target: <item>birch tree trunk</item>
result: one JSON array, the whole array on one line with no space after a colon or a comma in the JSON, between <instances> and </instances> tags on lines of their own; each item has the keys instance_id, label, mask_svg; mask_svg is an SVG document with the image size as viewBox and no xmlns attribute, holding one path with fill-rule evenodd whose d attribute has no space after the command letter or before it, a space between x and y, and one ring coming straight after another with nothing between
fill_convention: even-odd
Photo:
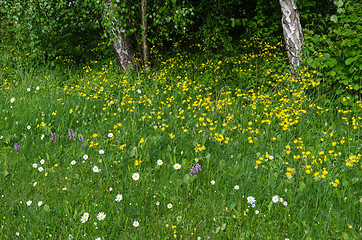
<instances>
[{"instance_id":1,"label":"birch tree trunk","mask_svg":"<svg viewBox=\"0 0 362 240\"><path fill-rule=\"evenodd\" d=\"M123 24L119 22L117 17L117 13L114 9L114 6L112 0L109 0L106 5L104 14L106 23L106 28L109 32L109 35L112 40L112 46L116 56L118 66L120 69L127 70L134 67L134 53L131 46L128 38L125 34L125 31L120 27Z\"/></svg>"},{"instance_id":2,"label":"birch tree trunk","mask_svg":"<svg viewBox=\"0 0 362 240\"><path fill-rule=\"evenodd\" d=\"M150 64L149 53L148 45L147 40L147 21L146 17L147 7L147 0L142 0L142 6L141 4L142 12L142 40L143 54L143 58L144 66L146 71L149 71Z\"/></svg>"},{"instance_id":3,"label":"birch tree trunk","mask_svg":"<svg viewBox=\"0 0 362 240\"><path fill-rule=\"evenodd\" d=\"M301 28L299 13L297 7L296 0L280 0L281 10L283 15L282 20L283 31L286 45L286 48L289 60L292 67L292 74L295 78L296 70L302 62L301 54L302 46L304 40L302 32L302 26Z\"/></svg>"}]
</instances>

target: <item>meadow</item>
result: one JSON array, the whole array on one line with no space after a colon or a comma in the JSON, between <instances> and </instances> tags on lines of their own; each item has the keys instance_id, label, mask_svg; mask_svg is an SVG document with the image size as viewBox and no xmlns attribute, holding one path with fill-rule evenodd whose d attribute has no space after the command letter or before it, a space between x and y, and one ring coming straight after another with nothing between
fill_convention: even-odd
<instances>
[{"instance_id":1,"label":"meadow","mask_svg":"<svg viewBox=\"0 0 362 240\"><path fill-rule=\"evenodd\" d=\"M251 52L240 52L232 56L194 55L180 52L165 58L153 48L152 57L158 61L149 71L119 72L114 61L95 59L79 68L72 68L72 59L60 59L53 69L30 64L26 56L14 56L9 49L0 59L0 239L361 239L361 192L362 102L360 98L347 96L340 102L334 100L336 96L320 87L322 81L315 72L301 68L298 79L291 77L284 57L277 50L281 47L257 42L258 50Z\"/></svg>"}]
</instances>

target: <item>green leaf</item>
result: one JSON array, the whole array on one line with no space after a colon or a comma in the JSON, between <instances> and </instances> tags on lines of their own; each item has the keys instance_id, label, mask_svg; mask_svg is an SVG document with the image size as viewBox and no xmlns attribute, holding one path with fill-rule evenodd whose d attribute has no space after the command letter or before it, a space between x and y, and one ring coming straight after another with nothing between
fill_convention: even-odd
<instances>
[{"instance_id":1,"label":"green leaf","mask_svg":"<svg viewBox=\"0 0 362 240\"><path fill-rule=\"evenodd\" d=\"M221 231L225 230L226 226L226 223L223 223L221 227Z\"/></svg>"},{"instance_id":2,"label":"green leaf","mask_svg":"<svg viewBox=\"0 0 362 240\"><path fill-rule=\"evenodd\" d=\"M330 18L331 21L335 23L339 22L338 21L338 19L336 15L332 15Z\"/></svg>"},{"instance_id":3,"label":"green leaf","mask_svg":"<svg viewBox=\"0 0 362 240\"><path fill-rule=\"evenodd\" d=\"M354 58L350 57L351 58L346 59L345 63L347 64L345 65L350 65L354 60L355 62Z\"/></svg>"}]
</instances>

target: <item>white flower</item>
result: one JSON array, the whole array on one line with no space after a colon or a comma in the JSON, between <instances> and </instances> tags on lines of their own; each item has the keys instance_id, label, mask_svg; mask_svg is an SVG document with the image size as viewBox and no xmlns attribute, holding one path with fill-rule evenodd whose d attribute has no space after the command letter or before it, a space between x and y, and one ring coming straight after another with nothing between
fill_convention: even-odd
<instances>
[{"instance_id":1,"label":"white flower","mask_svg":"<svg viewBox=\"0 0 362 240\"><path fill-rule=\"evenodd\" d=\"M85 160L89 159L88 158L88 155L84 155L83 158Z\"/></svg>"},{"instance_id":2,"label":"white flower","mask_svg":"<svg viewBox=\"0 0 362 240\"><path fill-rule=\"evenodd\" d=\"M81 217L81 222L84 223L89 219L84 216Z\"/></svg>"},{"instance_id":3,"label":"white flower","mask_svg":"<svg viewBox=\"0 0 362 240\"><path fill-rule=\"evenodd\" d=\"M254 209L256 205L254 204L252 204L252 206Z\"/></svg>"},{"instance_id":4,"label":"white flower","mask_svg":"<svg viewBox=\"0 0 362 240\"><path fill-rule=\"evenodd\" d=\"M139 226L139 222L138 221L134 221L133 224L134 227L138 227Z\"/></svg>"},{"instance_id":5,"label":"white flower","mask_svg":"<svg viewBox=\"0 0 362 240\"><path fill-rule=\"evenodd\" d=\"M41 201L39 201L38 204L39 207L43 205L43 202Z\"/></svg>"},{"instance_id":6,"label":"white flower","mask_svg":"<svg viewBox=\"0 0 362 240\"><path fill-rule=\"evenodd\" d=\"M250 196L247 197L247 202L250 204L254 204L255 200L256 201L254 197Z\"/></svg>"},{"instance_id":7,"label":"white flower","mask_svg":"<svg viewBox=\"0 0 362 240\"><path fill-rule=\"evenodd\" d=\"M139 181L140 175L138 173L134 173L132 176L133 180L137 181L138 179Z\"/></svg>"},{"instance_id":8,"label":"white flower","mask_svg":"<svg viewBox=\"0 0 362 240\"><path fill-rule=\"evenodd\" d=\"M27 88L27 91L30 92L31 90L31 88Z\"/></svg>"},{"instance_id":9,"label":"white flower","mask_svg":"<svg viewBox=\"0 0 362 240\"><path fill-rule=\"evenodd\" d=\"M72 162L71 160L71 165L75 165L76 163L76 161L74 159Z\"/></svg>"},{"instance_id":10,"label":"white flower","mask_svg":"<svg viewBox=\"0 0 362 240\"><path fill-rule=\"evenodd\" d=\"M21 234L18 232L16 232L16 235L19 236Z\"/></svg>"},{"instance_id":11,"label":"white flower","mask_svg":"<svg viewBox=\"0 0 362 240\"><path fill-rule=\"evenodd\" d=\"M156 202L157 207L159 204L160 206L160 202Z\"/></svg>"},{"instance_id":12,"label":"white flower","mask_svg":"<svg viewBox=\"0 0 362 240\"><path fill-rule=\"evenodd\" d=\"M170 202L167 206L167 208L171 209L172 208L172 204Z\"/></svg>"},{"instance_id":13,"label":"white flower","mask_svg":"<svg viewBox=\"0 0 362 240\"><path fill-rule=\"evenodd\" d=\"M41 88L38 86L37 85L36 90L39 90Z\"/></svg>"},{"instance_id":14,"label":"white flower","mask_svg":"<svg viewBox=\"0 0 362 240\"><path fill-rule=\"evenodd\" d=\"M210 182L213 186L215 184L215 180L211 180L211 182Z\"/></svg>"},{"instance_id":15,"label":"white flower","mask_svg":"<svg viewBox=\"0 0 362 240\"><path fill-rule=\"evenodd\" d=\"M29 126L28 124L27 129L30 130L31 128L30 124Z\"/></svg>"},{"instance_id":16,"label":"white flower","mask_svg":"<svg viewBox=\"0 0 362 240\"><path fill-rule=\"evenodd\" d=\"M34 182L33 186L36 186L37 184L37 182Z\"/></svg>"},{"instance_id":17,"label":"white flower","mask_svg":"<svg viewBox=\"0 0 362 240\"><path fill-rule=\"evenodd\" d=\"M99 237L94 240L101 240L101 238Z\"/></svg>"},{"instance_id":18,"label":"white flower","mask_svg":"<svg viewBox=\"0 0 362 240\"><path fill-rule=\"evenodd\" d=\"M276 203L280 200L279 199L278 195L276 195L272 197L272 201L275 203Z\"/></svg>"},{"instance_id":19,"label":"white flower","mask_svg":"<svg viewBox=\"0 0 362 240\"><path fill-rule=\"evenodd\" d=\"M38 170L40 172L42 172L44 170L43 167L39 167Z\"/></svg>"},{"instance_id":20,"label":"white flower","mask_svg":"<svg viewBox=\"0 0 362 240\"><path fill-rule=\"evenodd\" d=\"M104 212L100 212L97 216L97 218L99 221L103 221L105 219L106 215Z\"/></svg>"},{"instance_id":21,"label":"white flower","mask_svg":"<svg viewBox=\"0 0 362 240\"><path fill-rule=\"evenodd\" d=\"M30 200L26 202L27 206L30 206L32 203L32 201Z\"/></svg>"},{"instance_id":22,"label":"white flower","mask_svg":"<svg viewBox=\"0 0 362 240\"><path fill-rule=\"evenodd\" d=\"M45 136L43 133L41 136L41 140L43 140Z\"/></svg>"},{"instance_id":23,"label":"white flower","mask_svg":"<svg viewBox=\"0 0 362 240\"><path fill-rule=\"evenodd\" d=\"M137 93L139 93L140 95L141 91L140 89L139 89L137 89Z\"/></svg>"},{"instance_id":24,"label":"white flower","mask_svg":"<svg viewBox=\"0 0 362 240\"><path fill-rule=\"evenodd\" d=\"M43 160L42 158L40 161L40 164L44 164L45 162L44 158Z\"/></svg>"},{"instance_id":25,"label":"white flower","mask_svg":"<svg viewBox=\"0 0 362 240\"><path fill-rule=\"evenodd\" d=\"M259 214L259 211L257 210L256 209L255 214Z\"/></svg>"},{"instance_id":26,"label":"white flower","mask_svg":"<svg viewBox=\"0 0 362 240\"><path fill-rule=\"evenodd\" d=\"M174 169L179 170L181 167L181 165L177 163L173 165Z\"/></svg>"},{"instance_id":27,"label":"white flower","mask_svg":"<svg viewBox=\"0 0 362 240\"><path fill-rule=\"evenodd\" d=\"M0 139L3 139L3 136L0 136Z\"/></svg>"},{"instance_id":28,"label":"white flower","mask_svg":"<svg viewBox=\"0 0 362 240\"><path fill-rule=\"evenodd\" d=\"M33 168L37 168L37 164L35 163L31 166L33 166Z\"/></svg>"},{"instance_id":29,"label":"white flower","mask_svg":"<svg viewBox=\"0 0 362 240\"><path fill-rule=\"evenodd\" d=\"M68 189L65 187L61 190L66 191Z\"/></svg>"},{"instance_id":30,"label":"white flower","mask_svg":"<svg viewBox=\"0 0 362 240\"><path fill-rule=\"evenodd\" d=\"M93 172L100 172L102 170L100 169L96 166L93 167Z\"/></svg>"},{"instance_id":31,"label":"white flower","mask_svg":"<svg viewBox=\"0 0 362 240\"><path fill-rule=\"evenodd\" d=\"M99 150L99 154L104 154L104 150Z\"/></svg>"},{"instance_id":32,"label":"white flower","mask_svg":"<svg viewBox=\"0 0 362 240\"><path fill-rule=\"evenodd\" d=\"M235 185L234 189L237 190L239 190L239 186L237 185Z\"/></svg>"},{"instance_id":33,"label":"white flower","mask_svg":"<svg viewBox=\"0 0 362 240\"><path fill-rule=\"evenodd\" d=\"M10 102L12 103L15 102L15 98L11 98Z\"/></svg>"},{"instance_id":34,"label":"white flower","mask_svg":"<svg viewBox=\"0 0 362 240\"><path fill-rule=\"evenodd\" d=\"M273 156L269 156L269 159L272 160L273 160L274 157Z\"/></svg>"},{"instance_id":35,"label":"white flower","mask_svg":"<svg viewBox=\"0 0 362 240\"><path fill-rule=\"evenodd\" d=\"M90 213L86 212L83 214L83 218L84 216L88 221L89 215L89 214Z\"/></svg>"},{"instance_id":36,"label":"white flower","mask_svg":"<svg viewBox=\"0 0 362 240\"><path fill-rule=\"evenodd\" d=\"M114 189L111 187L110 186L109 191L112 191Z\"/></svg>"},{"instance_id":37,"label":"white flower","mask_svg":"<svg viewBox=\"0 0 362 240\"><path fill-rule=\"evenodd\" d=\"M160 158L158 161L157 159L157 164L160 165L164 164L163 163L163 162Z\"/></svg>"},{"instance_id":38,"label":"white flower","mask_svg":"<svg viewBox=\"0 0 362 240\"><path fill-rule=\"evenodd\" d=\"M283 203L284 206L287 206L288 204L285 200Z\"/></svg>"},{"instance_id":39,"label":"white flower","mask_svg":"<svg viewBox=\"0 0 362 240\"><path fill-rule=\"evenodd\" d=\"M110 138L114 137L113 136L113 133L109 133L108 136Z\"/></svg>"},{"instance_id":40,"label":"white flower","mask_svg":"<svg viewBox=\"0 0 362 240\"><path fill-rule=\"evenodd\" d=\"M120 194L119 193L116 197L115 201L120 202L122 199L123 201L123 196Z\"/></svg>"}]
</instances>

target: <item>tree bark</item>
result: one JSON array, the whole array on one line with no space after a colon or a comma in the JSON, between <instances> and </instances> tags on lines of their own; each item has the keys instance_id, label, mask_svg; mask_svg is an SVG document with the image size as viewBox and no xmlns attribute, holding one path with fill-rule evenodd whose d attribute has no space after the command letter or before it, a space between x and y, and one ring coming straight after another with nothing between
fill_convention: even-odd
<instances>
[{"instance_id":1,"label":"tree bark","mask_svg":"<svg viewBox=\"0 0 362 240\"><path fill-rule=\"evenodd\" d=\"M301 28L299 13L297 7L296 0L280 0L281 10L283 15L282 20L283 31L285 40L287 53L292 69L292 74L295 78L296 71L302 62L301 54L302 46L304 40L302 32L302 26Z\"/></svg>"},{"instance_id":2,"label":"tree bark","mask_svg":"<svg viewBox=\"0 0 362 240\"><path fill-rule=\"evenodd\" d=\"M149 53L147 38L147 21L146 17L147 11L147 0L142 0L142 6L141 4L142 12L142 40L143 54L143 58L144 66L146 71L149 71L150 64Z\"/></svg>"},{"instance_id":3,"label":"tree bark","mask_svg":"<svg viewBox=\"0 0 362 240\"><path fill-rule=\"evenodd\" d=\"M112 46L116 56L118 66L120 69L127 70L134 67L134 53L131 45L128 38L125 34L123 29L119 26L123 26L122 25L117 18L117 12L113 8L113 4L112 0L109 0L106 5L105 12L105 18L107 25L107 30L109 31L109 35L112 40Z\"/></svg>"}]
</instances>

